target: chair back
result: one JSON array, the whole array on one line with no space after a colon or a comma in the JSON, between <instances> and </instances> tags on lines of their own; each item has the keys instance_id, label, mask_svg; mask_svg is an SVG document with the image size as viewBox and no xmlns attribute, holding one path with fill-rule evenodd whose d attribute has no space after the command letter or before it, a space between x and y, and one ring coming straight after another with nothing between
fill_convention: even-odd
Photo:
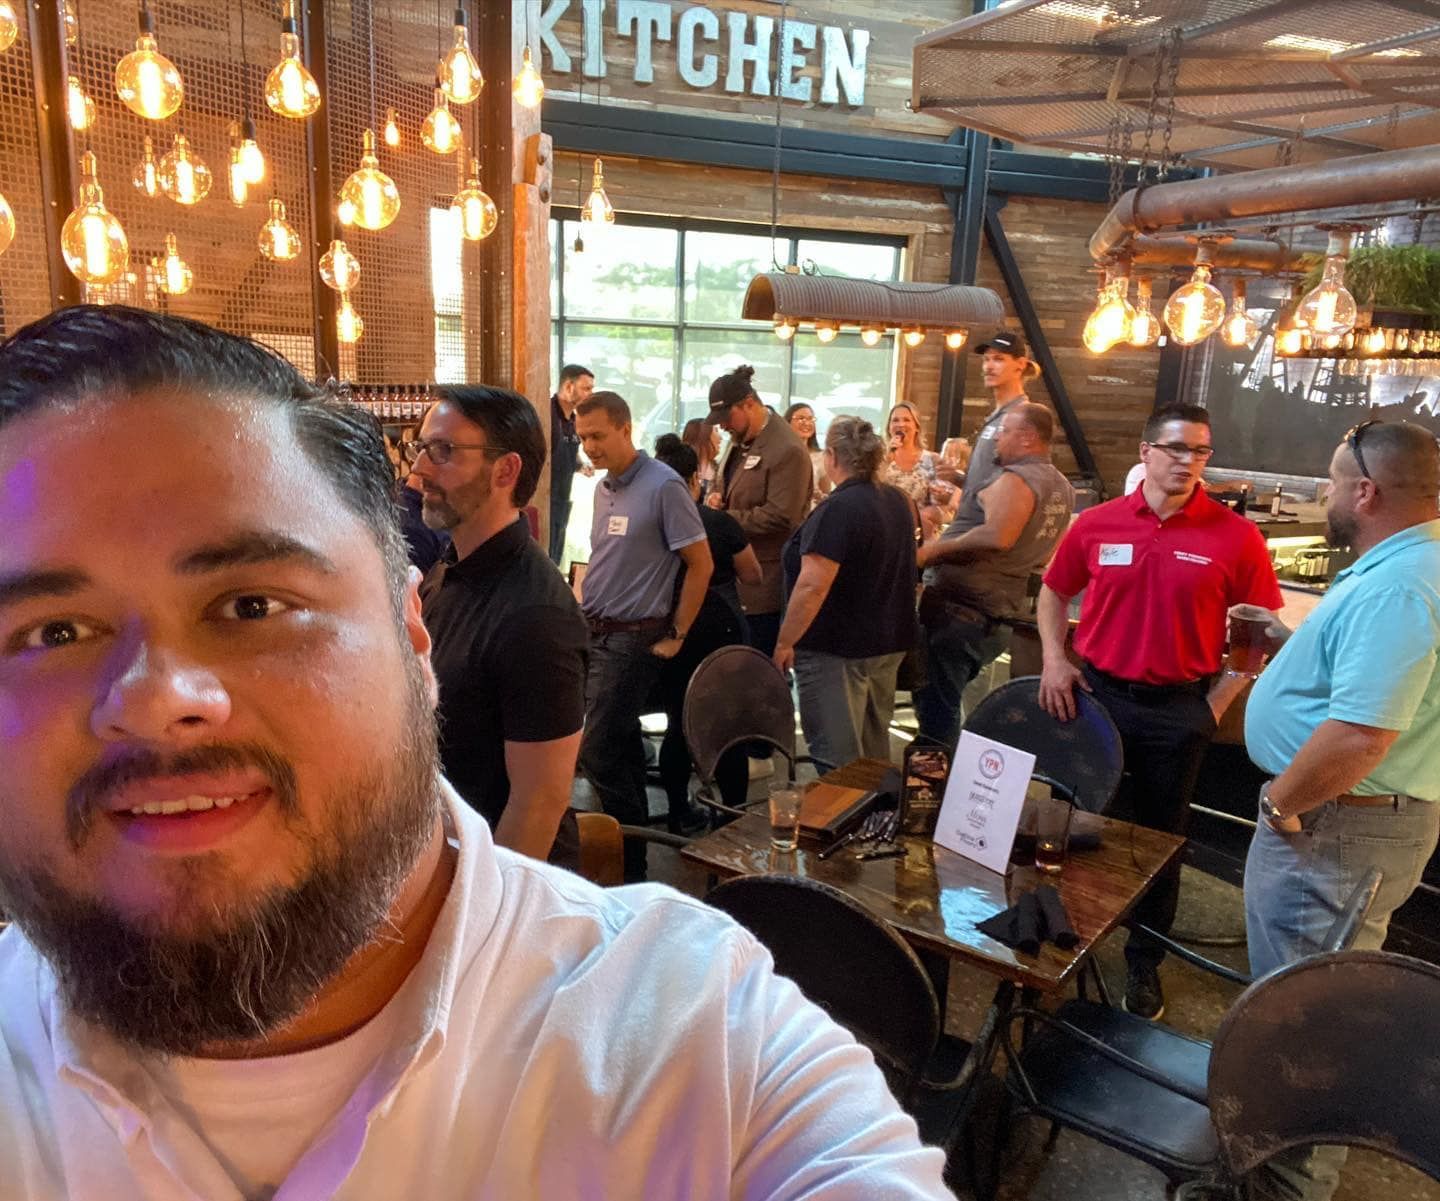
<instances>
[{"instance_id":1,"label":"chair back","mask_svg":"<svg viewBox=\"0 0 1440 1201\"><path fill-rule=\"evenodd\" d=\"M913 950L888 926L855 901L824 883L796 876L766 875L731 879L714 888L704 899L744 925L771 952L777 972L792 979L804 994L872 1051L892 1088L901 1099L916 1082L940 1035L940 1011L933 985Z\"/></svg>"},{"instance_id":2,"label":"chair back","mask_svg":"<svg viewBox=\"0 0 1440 1201\"><path fill-rule=\"evenodd\" d=\"M584 878L603 887L618 886L624 882L624 843L621 825L613 816L599 812L576 811L575 816L578 833L578 873Z\"/></svg>"},{"instance_id":3,"label":"chair back","mask_svg":"<svg viewBox=\"0 0 1440 1201\"><path fill-rule=\"evenodd\" d=\"M1208 1090L1212 1118L1228 1170L1241 1177L1286 1149L1319 1143L1369 1148L1400 1160L1440 1181L1440 1140L1436 1136L1435 1098L1440 1097L1440 968L1416 959L1378 951L1352 951L1313 956L1273 972L1249 987L1224 1017L1211 1051Z\"/></svg>"},{"instance_id":4,"label":"chair back","mask_svg":"<svg viewBox=\"0 0 1440 1201\"><path fill-rule=\"evenodd\" d=\"M968 717L963 729L1036 755L1035 772L1066 785L1073 793L1077 807L1090 812L1102 812L1110 803L1119 787L1124 761L1120 734L1109 714L1099 702L1079 688L1075 690L1077 717L1065 723L1049 715L1039 704L1039 676L1024 676L1010 681L991 692Z\"/></svg>"},{"instance_id":5,"label":"chair back","mask_svg":"<svg viewBox=\"0 0 1440 1201\"><path fill-rule=\"evenodd\" d=\"M782 751L793 764L795 753L795 720L794 705L788 683L769 657L749 646L731 645L712 652L697 666L687 686L682 713L683 732L696 769L703 782L713 783L717 763L724 752L744 742L763 741Z\"/></svg>"}]
</instances>

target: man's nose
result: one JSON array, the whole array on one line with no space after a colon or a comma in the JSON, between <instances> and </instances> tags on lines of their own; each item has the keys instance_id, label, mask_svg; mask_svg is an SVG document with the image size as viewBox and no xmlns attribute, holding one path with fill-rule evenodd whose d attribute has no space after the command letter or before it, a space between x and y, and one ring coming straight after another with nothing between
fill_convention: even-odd
<instances>
[{"instance_id":1,"label":"man's nose","mask_svg":"<svg viewBox=\"0 0 1440 1201\"><path fill-rule=\"evenodd\" d=\"M227 722L232 712L228 693L215 673L206 666L141 634L122 640L104 690L91 714L91 732L104 740L137 740L150 742L199 741Z\"/></svg>"}]
</instances>

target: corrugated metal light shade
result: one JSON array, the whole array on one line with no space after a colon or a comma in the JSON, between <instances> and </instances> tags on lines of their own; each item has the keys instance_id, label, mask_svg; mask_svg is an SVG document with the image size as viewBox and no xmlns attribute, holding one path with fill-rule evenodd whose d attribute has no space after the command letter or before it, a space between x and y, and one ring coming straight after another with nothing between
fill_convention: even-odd
<instances>
[{"instance_id":1,"label":"corrugated metal light shade","mask_svg":"<svg viewBox=\"0 0 1440 1201\"><path fill-rule=\"evenodd\" d=\"M770 272L753 277L743 301L742 317L753 319L771 319L780 314L798 320L820 320L846 325L923 328L946 330L999 325L1005 313L997 293L983 287L922 283L875 281L833 276Z\"/></svg>"}]
</instances>

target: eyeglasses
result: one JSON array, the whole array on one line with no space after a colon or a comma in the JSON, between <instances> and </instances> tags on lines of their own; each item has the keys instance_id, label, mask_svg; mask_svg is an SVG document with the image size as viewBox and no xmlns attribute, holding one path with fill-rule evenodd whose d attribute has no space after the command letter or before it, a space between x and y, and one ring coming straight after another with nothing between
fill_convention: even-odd
<instances>
[{"instance_id":1,"label":"eyeglasses","mask_svg":"<svg viewBox=\"0 0 1440 1201\"><path fill-rule=\"evenodd\" d=\"M1353 454L1361 473L1364 478L1373 482L1373 478L1367 468L1361 450L1361 442L1364 433L1369 427L1384 423L1377 419L1371 419L1357 424L1347 431L1345 438L1346 443Z\"/></svg>"},{"instance_id":2,"label":"eyeglasses","mask_svg":"<svg viewBox=\"0 0 1440 1201\"><path fill-rule=\"evenodd\" d=\"M1180 442L1172 443L1148 443L1153 447L1162 451L1172 458L1178 461L1182 461L1188 457L1201 462L1207 461L1214 453L1213 445L1191 445Z\"/></svg>"},{"instance_id":3,"label":"eyeglasses","mask_svg":"<svg viewBox=\"0 0 1440 1201\"><path fill-rule=\"evenodd\" d=\"M402 444L401 451L407 464L413 466L424 452L435 466L442 466L449 462L455 450L477 450L496 455L510 453L504 449L482 444L456 443L445 439L416 439Z\"/></svg>"}]
</instances>

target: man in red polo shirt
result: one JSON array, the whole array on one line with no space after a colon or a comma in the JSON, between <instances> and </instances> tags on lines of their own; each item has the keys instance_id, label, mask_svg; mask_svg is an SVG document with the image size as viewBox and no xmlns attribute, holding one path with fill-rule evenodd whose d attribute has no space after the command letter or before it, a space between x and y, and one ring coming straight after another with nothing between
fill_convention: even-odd
<instances>
[{"instance_id":1,"label":"man in red polo shirt","mask_svg":"<svg viewBox=\"0 0 1440 1201\"><path fill-rule=\"evenodd\" d=\"M1213 451L1208 411L1200 406L1174 405L1158 409L1146 423L1140 448L1146 479L1136 492L1081 513L1060 543L1045 577L1037 611L1044 656L1039 699L1048 712L1067 721L1075 715L1074 686L1090 691L1110 713L1122 735L1127 772L1116 809L1148 827L1184 834L1200 765L1221 714L1244 686L1244 678L1219 674L1226 640L1228 608L1241 602L1278 610L1283 602L1263 537L1255 525L1208 496L1199 480ZM1126 1009L1156 1019L1165 1008L1157 970L1165 952L1151 940L1132 931L1126 949L1128 969ZM1163 933L1170 931L1178 901L1180 870L1178 860L1137 906L1135 920ZM1083 664L1077 667L1066 655L1069 600L1085 590L1074 647Z\"/></svg>"}]
</instances>

